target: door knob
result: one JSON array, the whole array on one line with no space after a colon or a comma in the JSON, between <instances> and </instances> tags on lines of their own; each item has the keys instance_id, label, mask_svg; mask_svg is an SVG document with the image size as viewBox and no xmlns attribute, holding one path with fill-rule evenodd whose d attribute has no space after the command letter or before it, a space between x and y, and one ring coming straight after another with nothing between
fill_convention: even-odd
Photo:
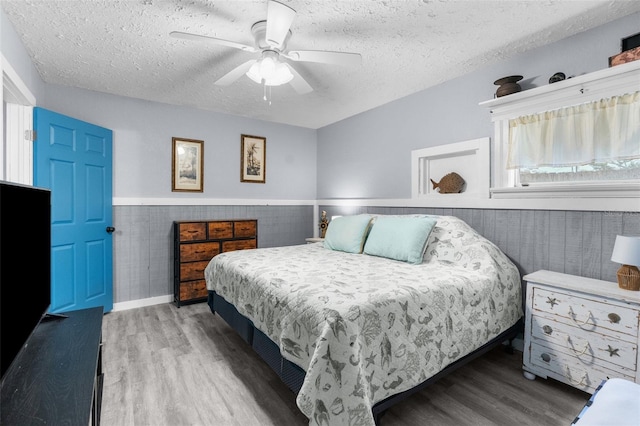
<instances>
[{"instance_id":1,"label":"door knob","mask_svg":"<svg viewBox=\"0 0 640 426\"><path fill-rule=\"evenodd\" d=\"M106 228L106 232L110 234L114 232L115 230L115 228L111 226L107 226Z\"/></svg>"}]
</instances>

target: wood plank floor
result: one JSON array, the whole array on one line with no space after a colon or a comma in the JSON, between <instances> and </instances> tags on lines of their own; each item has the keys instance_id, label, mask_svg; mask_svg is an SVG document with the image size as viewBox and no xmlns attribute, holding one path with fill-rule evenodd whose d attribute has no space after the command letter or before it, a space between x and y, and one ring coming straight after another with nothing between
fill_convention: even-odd
<instances>
[{"instance_id":1,"label":"wood plank floor","mask_svg":"<svg viewBox=\"0 0 640 426\"><path fill-rule=\"evenodd\" d=\"M205 303L178 307L171 303L105 314L103 325L103 370L105 374L101 425L106 426L169 426L192 425L250 426L255 425L308 425L308 420L297 408L294 395L277 376L221 318L212 314ZM522 355L519 351L512 355L497 349L476 360L388 411L382 419L382 426L419 425L449 426L480 425L523 425L568 426L591 395L549 379L526 380L521 373Z\"/></svg>"}]
</instances>

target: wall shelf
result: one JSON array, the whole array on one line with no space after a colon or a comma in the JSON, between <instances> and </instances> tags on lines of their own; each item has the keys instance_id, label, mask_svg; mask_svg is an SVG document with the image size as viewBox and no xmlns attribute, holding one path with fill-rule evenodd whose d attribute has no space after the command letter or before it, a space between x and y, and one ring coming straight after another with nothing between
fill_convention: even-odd
<instances>
[{"instance_id":1,"label":"wall shelf","mask_svg":"<svg viewBox=\"0 0 640 426\"><path fill-rule=\"evenodd\" d=\"M456 199L489 199L490 169L489 138L481 138L473 140L427 148L412 151L412 198L423 200L442 200L446 199L450 201ZM463 192L455 194L439 194L438 189L434 190L430 179L438 182L447 174L452 172L458 173L465 181L465 187Z\"/></svg>"}]
</instances>

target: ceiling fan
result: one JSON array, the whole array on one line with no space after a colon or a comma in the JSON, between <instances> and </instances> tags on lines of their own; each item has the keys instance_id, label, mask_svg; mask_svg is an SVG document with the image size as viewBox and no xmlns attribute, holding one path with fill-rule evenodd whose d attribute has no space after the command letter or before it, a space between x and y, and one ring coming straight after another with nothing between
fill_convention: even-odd
<instances>
[{"instance_id":1,"label":"ceiling fan","mask_svg":"<svg viewBox=\"0 0 640 426\"><path fill-rule=\"evenodd\" d=\"M238 49L252 53L260 52L260 57L243 63L223 76L214 83L219 86L228 86L245 74L254 81L265 86L276 86L289 83L298 94L310 93L313 89L297 71L288 63L281 59L284 58L294 62L310 62L348 66L353 66L361 64L361 55L357 53L306 50L288 51L287 44L292 34L290 28L296 13L294 9L274 0L269 0L266 20L257 22L250 28L255 41L255 46L207 36L177 31L171 32L170 36L180 39L202 41Z\"/></svg>"}]
</instances>

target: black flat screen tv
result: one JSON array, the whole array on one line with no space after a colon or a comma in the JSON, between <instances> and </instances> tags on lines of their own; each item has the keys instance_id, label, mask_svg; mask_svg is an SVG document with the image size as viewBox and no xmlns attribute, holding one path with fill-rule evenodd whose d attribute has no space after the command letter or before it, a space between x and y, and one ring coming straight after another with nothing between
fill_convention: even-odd
<instances>
[{"instance_id":1,"label":"black flat screen tv","mask_svg":"<svg viewBox=\"0 0 640 426\"><path fill-rule=\"evenodd\" d=\"M13 362L27 342L30 336L50 307L51 299L51 191L46 189L0 181L0 357L1 371L0 382L5 377Z\"/></svg>"}]
</instances>

